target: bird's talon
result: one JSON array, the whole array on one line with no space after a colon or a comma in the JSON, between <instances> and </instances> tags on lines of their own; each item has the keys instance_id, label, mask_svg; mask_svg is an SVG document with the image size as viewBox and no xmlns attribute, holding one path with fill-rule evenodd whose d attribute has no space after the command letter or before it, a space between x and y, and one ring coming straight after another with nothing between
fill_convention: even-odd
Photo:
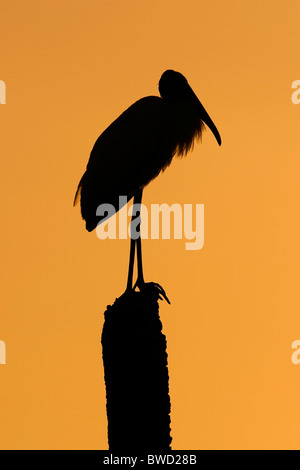
<instances>
[{"instance_id":1,"label":"bird's talon","mask_svg":"<svg viewBox=\"0 0 300 470\"><path fill-rule=\"evenodd\" d=\"M171 303L166 294L163 288L158 283L150 282L147 283L143 281L139 283L138 284L138 280L135 285L135 286L139 287L140 292L141 291L147 288L153 289L153 288L157 290L158 292L158 298L161 300L166 300L168 304L172 304Z\"/></svg>"}]
</instances>

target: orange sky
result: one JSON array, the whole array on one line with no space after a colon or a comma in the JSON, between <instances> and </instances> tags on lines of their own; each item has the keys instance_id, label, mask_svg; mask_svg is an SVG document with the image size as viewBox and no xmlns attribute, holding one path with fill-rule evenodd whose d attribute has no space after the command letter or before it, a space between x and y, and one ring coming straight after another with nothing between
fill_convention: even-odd
<instances>
[{"instance_id":1,"label":"orange sky","mask_svg":"<svg viewBox=\"0 0 300 470\"><path fill-rule=\"evenodd\" d=\"M236 0L201 2L197 0L50 0L0 0L0 80L6 81L7 103L0 106L1 198L1 294L0 340L6 341L7 365L0 365L0 447L5 448L107 449L105 395L100 339L104 308L123 292L126 282L129 240L100 241L95 233L87 234L77 208L72 207L73 196L97 136L125 109L141 96L158 94L157 86L161 73L170 67L183 73L217 125L224 143L220 149L209 131L204 134L203 141L186 159L174 161L171 167L145 190L144 203L196 203L205 205L205 245L201 251L186 251L182 240L144 240L145 279L162 283L173 305L161 304L160 311L168 343L173 449L300 448L300 366L291 364L292 342L300 339L299 240L300 175L299 142L300 105L292 104L292 82L300 79L298 62L300 37L299 26L300 5L298 0Z\"/></svg>"}]
</instances>

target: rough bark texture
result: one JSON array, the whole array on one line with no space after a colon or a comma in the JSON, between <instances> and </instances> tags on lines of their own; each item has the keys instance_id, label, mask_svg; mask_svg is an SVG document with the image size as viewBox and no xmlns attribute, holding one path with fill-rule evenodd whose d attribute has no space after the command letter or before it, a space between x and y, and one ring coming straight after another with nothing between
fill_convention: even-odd
<instances>
[{"instance_id":1,"label":"rough bark texture","mask_svg":"<svg viewBox=\"0 0 300 470\"><path fill-rule=\"evenodd\" d=\"M142 452L154 452L170 450L171 439L170 432L170 413L169 380L167 362L166 339L162 332L162 324L159 317L158 299L161 298L161 292L155 283L148 283L141 292L126 293L116 300L113 306L108 306L105 315L105 321L102 334L102 343L106 388L109 450L116 452L129 451Z\"/></svg>"}]
</instances>

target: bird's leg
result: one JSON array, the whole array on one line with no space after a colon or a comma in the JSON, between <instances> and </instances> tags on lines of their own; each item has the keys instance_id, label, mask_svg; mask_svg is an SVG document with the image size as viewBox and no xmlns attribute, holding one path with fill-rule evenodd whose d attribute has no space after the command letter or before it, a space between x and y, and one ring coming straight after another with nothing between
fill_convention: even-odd
<instances>
[{"instance_id":1,"label":"bird's leg","mask_svg":"<svg viewBox=\"0 0 300 470\"><path fill-rule=\"evenodd\" d=\"M140 214L132 217L132 221L136 221L136 233L137 237L136 240L131 239L131 247L130 261L127 290L131 290L132 286L132 278L134 261L135 247L134 243L136 243L137 251L137 272L138 270L137 280L133 288L134 290L137 286L140 291L146 289L152 292L155 291L159 299L165 299L169 304L170 302L163 288L159 284L151 282L149 283L145 283L143 274L142 257L141 234L141 206L142 196L143 190L141 190L135 194L133 203L137 205L136 210Z\"/></svg>"},{"instance_id":2,"label":"bird's leg","mask_svg":"<svg viewBox=\"0 0 300 470\"><path fill-rule=\"evenodd\" d=\"M137 246L137 266L138 274L136 284L140 289L145 283L143 274L142 257L141 235L141 206L139 208L139 223L137 227L137 231L139 232L139 235L136 242ZM142 197L143 189L142 191L141 189L137 195L137 204L141 205Z\"/></svg>"},{"instance_id":3,"label":"bird's leg","mask_svg":"<svg viewBox=\"0 0 300 470\"><path fill-rule=\"evenodd\" d=\"M142 190L135 193L133 203L135 207L135 213L132 217L131 222L131 233L130 254L128 275L127 286L127 291L132 291L132 283L134 267L135 249L135 245L137 248L137 269L138 273L137 280L134 286L134 290L136 286L140 288L145 284L143 274L142 260L141 237L140 227L141 223L141 210ZM134 237L132 231L133 229L133 222L136 222L136 233ZM135 215L137 211L139 215Z\"/></svg>"},{"instance_id":4,"label":"bird's leg","mask_svg":"<svg viewBox=\"0 0 300 470\"><path fill-rule=\"evenodd\" d=\"M141 238L138 238L137 243L137 261L138 275L136 283L136 284L140 289L145 283L143 273L142 259L142 255Z\"/></svg>"},{"instance_id":5,"label":"bird's leg","mask_svg":"<svg viewBox=\"0 0 300 470\"><path fill-rule=\"evenodd\" d=\"M130 253L129 264L128 275L127 286L126 290L129 291L133 290L132 289L133 272L134 268L135 248L136 241L135 239L131 237L130 248ZM131 225L136 216L133 215L131 219ZM136 198L134 196L134 202Z\"/></svg>"}]
</instances>

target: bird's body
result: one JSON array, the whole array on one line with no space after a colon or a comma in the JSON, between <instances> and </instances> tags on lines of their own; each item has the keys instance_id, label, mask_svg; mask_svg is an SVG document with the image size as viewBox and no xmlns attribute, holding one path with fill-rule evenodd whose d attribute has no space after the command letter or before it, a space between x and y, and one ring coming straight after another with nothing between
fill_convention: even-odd
<instances>
[{"instance_id":1,"label":"bird's body","mask_svg":"<svg viewBox=\"0 0 300 470\"><path fill-rule=\"evenodd\" d=\"M123 113L103 132L94 144L86 170L80 183L77 199L81 191L81 210L88 231L93 230L101 220L96 215L96 208L103 203L111 203L118 209L119 196L127 196L127 201L132 198L136 190L143 188L172 162L173 155L185 155L193 144L194 138L201 135L202 121L196 116L191 116L183 103L180 108L168 105L162 98L151 96L140 99Z\"/></svg>"},{"instance_id":2,"label":"bird's body","mask_svg":"<svg viewBox=\"0 0 300 470\"><path fill-rule=\"evenodd\" d=\"M138 100L119 116L100 136L95 143L90 155L86 170L81 179L74 200L74 206L80 198L82 216L86 223L86 229L92 232L101 221L101 217L96 215L97 207L102 204L106 203L112 204L117 212L119 208L119 196L126 196L128 201L142 191L145 186L170 164L174 156L182 156L188 153L197 138L201 138L204 122L211 129L220 145L221 139L217 129L185 78L182 74L169 70L162 75L159 84L160 97L150 96Z\"/></svg>"},{"instance_id":3,"label":"bird's body","mask_svg":"<svg viewBox=\"0 0 300 470\"><path fill-rule=\"evenodd\" d=\"M199 112L199 101L191 94L188 98L180 96L171 101L160 97L151 96L140 99L132 105L115 120L100 136L94 144L86 170L79 184L74 203L81 199L81 212L88 231L92 231L102 219L96 215L96 210L99 205L105 203L113 204L117 211L120 196L126 196L129 201L136 191L143 188L172 162L172 157L185 155L192 147L195 139L200 138L204 125Z\"/></svg>"}]
</instances>

